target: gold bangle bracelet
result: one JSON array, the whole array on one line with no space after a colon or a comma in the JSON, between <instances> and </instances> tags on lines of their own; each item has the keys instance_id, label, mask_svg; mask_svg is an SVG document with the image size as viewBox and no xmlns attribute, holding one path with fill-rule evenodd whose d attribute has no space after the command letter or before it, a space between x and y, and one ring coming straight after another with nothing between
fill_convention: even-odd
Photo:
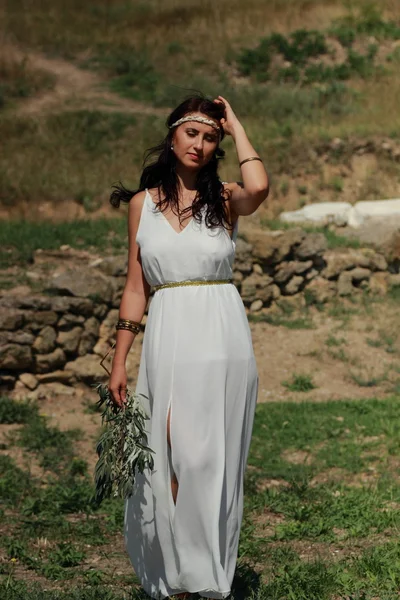
<instances>
[{"instance_id":1,"label":"gold bangle bracelet","mask_svg":"<svg viewBox=\"0 0 400 600\"><path fill-rule=\"evenodd\" d=\"M127 319L119 319L116 325L116 329L118 330L122 329L131 331L131 332L136 334L140 332L141 331L141 327L140 323Z\"/></svg>"},{"instance_id":2,"label":"gold bangle bracelet","mask_svg":"<svg viewBox=\"0 0 400 600\"><path fill-rule=\"evenodd\" d=\"M119 324L121 325L117 325L116 328L118 330L126 330L131 331L131 332L136 334L140 332L140 329L129 325Z\"/></svg>"},{"instance_id":3,"label":"gold bangle bracelet","mask_svg":"<svg viewBox=\"0 0 400 600\"><path fill-rule=\"evenodd\" d=\"M262 159L259 157L250 157L244 160L239 163L239 167L240 167L245 163L250 161L257 160L261 162L262 162Z\"/></svg>"},{"instance_id":4,"label":"gold bangle bracelet","mask_svg":"<svg viewBox=\"0 0 400 600\"><path fill-rule=\"evenodd\" d=\"M141 323L128 319L119 318L118 321L118 323L125 323L133 325L139 327L141 326Z\"/></svg>"}]
</instances>

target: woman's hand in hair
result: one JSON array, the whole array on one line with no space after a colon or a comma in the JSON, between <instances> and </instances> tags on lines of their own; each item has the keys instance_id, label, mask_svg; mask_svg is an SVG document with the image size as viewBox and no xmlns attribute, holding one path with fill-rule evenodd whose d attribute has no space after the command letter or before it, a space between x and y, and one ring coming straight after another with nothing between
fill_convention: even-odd
<instances>
[{"instance_id":1,"label":"woman's hand in hair","mask_svg":"<svg viewBox=\"0 0 400 600\"><path fill-rule=\"evenodd\" d=\"M216 103L223 104L225 111L225 116L221 120L221 124L223 128L226 135L234 135L235 129L242 126L240 122L234 112L228 101L220 95L213 101Z\"/></svg>"}]
</instances>

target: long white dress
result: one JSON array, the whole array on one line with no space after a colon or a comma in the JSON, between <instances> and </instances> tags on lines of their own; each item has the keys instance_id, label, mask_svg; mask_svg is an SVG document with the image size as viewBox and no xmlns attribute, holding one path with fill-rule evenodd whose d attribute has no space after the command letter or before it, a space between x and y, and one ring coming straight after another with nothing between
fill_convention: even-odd
<instances>
[{"instance_id":1,"label":"long white dress","mask_svg":"<svg viewBox=\"0 0 400 600\"><path fill-rule=\"evenodd\" d=\"M144 406L151 418L146 421L150 447L155 451L155 470L137 476L133 495L125 502L125 544L135 571L145 591L153 598L161 599L183 591L196 592L207 598L224 598L229 595L235 570L243 508L243 479L250 444L258 387L258 376L251 335L242 299L233 283L169 288L156 291L151 301L146 324L136 390L147 397ZM237 224L232 239L223 227L209 228L192 219L179 234L160 212L147 189L136 239L140 249L144 275L150 285L187 280L214 280L231 278L237 235ZM171 477L175 473L179 484L176 506L171 493ZM167 443L167 418L170 407L171 452Z\"/></svg>"}]
</instances>

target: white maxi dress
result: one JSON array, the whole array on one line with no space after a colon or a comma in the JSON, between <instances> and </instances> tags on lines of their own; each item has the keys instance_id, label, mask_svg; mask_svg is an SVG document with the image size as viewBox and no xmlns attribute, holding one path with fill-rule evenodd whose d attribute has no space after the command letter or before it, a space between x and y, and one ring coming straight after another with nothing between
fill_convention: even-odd
<instances>
[{"instance_id":1,"label":"white maxi dress","mask_svg":"<svg viewBox=\"0 0 400 600\"><path fill-rule=\"evenodd\" d=\"M183 591L196 592L207 598L226 598L230 592L235 570L243 508L243 480L250 442L258 389L258 376L251 335L242 299L233 283L179 287L157 290L151 300L146 324L136 390L147 398L143 402L150 419L146 421L150 447L155 451L155 470L138 475L132 496L125 503L124 535L126 547L135 571L145 591L153 598L162 599ZM150 285L189 280L215 280L231 278L237 235L237 224L231 238L223 227L207 228L203 218L201 224L192 219L181 232L177 233L156 205L147 188L136 239L140 249L144 275ZM171 479L174 472L179 483L176 506L171 493ZM167 443L167 417L170 408L171 451Z\"/></svg>"}]
</instances>

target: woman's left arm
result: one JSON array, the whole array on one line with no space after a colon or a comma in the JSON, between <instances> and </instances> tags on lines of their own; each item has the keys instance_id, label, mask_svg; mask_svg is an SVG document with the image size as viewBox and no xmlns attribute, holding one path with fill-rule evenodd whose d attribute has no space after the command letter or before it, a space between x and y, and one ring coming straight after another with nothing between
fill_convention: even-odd
<instances>
[{"instance_id":1,"label":"woman's left arm","mask_svg":"<svg viewBox=\"0 0 400 600\"><path fill-rule=\"evenodd\" d=\"M244 163L241 167L242 179L243 183L235 182L225 185L225 189L229 190L230 194L229 204L232 210L238 215L249 215L255 212L262 202L267 198L269 191L269 182L267 173L262 162L258 160L253 160ZM239 163L250 157L259 157L249 140L243 126L238 119L226 99L219 95L215 102L219 102L225 105L225 118L220 121L226 134L231 135L235 143Z\"/></svg>"}]
</instances>

